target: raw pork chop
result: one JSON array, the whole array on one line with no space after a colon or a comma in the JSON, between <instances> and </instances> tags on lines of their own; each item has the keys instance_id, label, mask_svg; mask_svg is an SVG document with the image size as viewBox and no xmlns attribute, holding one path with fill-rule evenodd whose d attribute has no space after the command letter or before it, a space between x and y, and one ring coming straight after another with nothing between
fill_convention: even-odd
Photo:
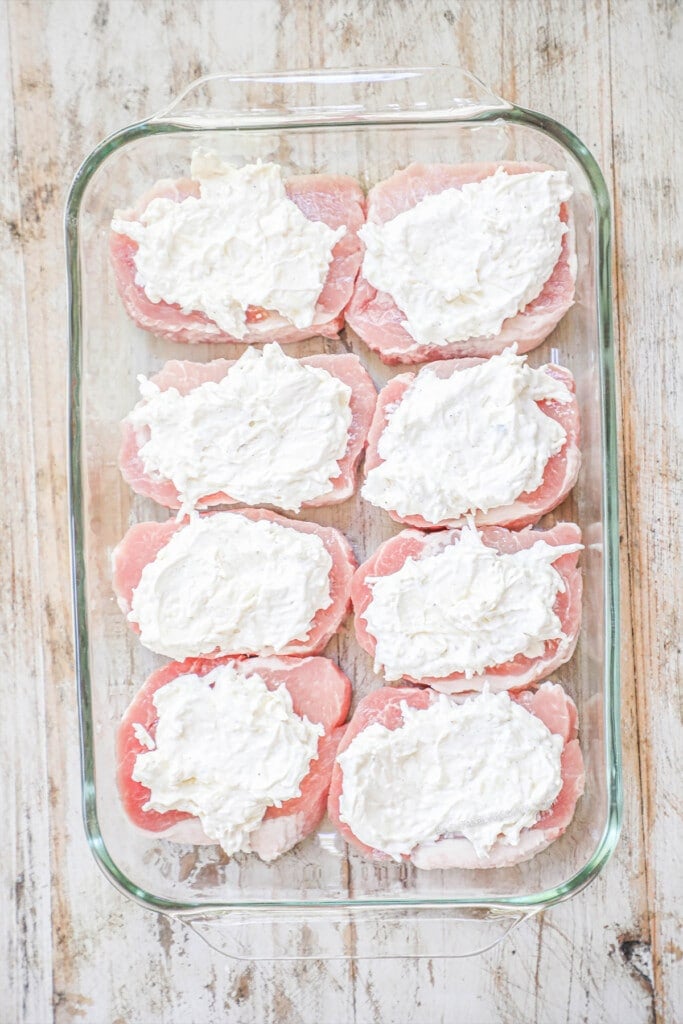
<instances>
[{"instance_id":1,"label":"raw pork chop","mask_svg":"<svg viewBox=\"0 0 683 1024\"><path fill-rule=\"evenodd\" d=\"M534 492L521 493L512 505L491 509L485 513L478 511L474 516L476 526L504 526L515 530L535 523L545 514L561 503L575 484L581 464L580 444L580 422L573 375L565 368L550 363L541 368L556 379L564 383L573 396L570 403L547 400L537 403L541 410L564 427L567 437L563 448L549 459L546 465L542 483ZM380 392L368 437L368 446L365 461L366 474L384 461L379 454L378 447L390 413L399 403L415 377L416 373L405 373L393 378ZM426 530L463 525L467 517L429 522L419 515L401 516L392 510L389 514L395 521ZM450 360L433 366L438 377L449 377L452 373L480 364L483 360L474 358Z\"/></svg>"},{"instance_id":2,"label":"raw pork chop","mask_svg":"<svg viewBox=\"0 0 683 1024\"><path fill-rule=\"evenodd\" d=\"M360 273L346 315L347 322L369 347L377 351L383 361L389 364L422 362L428 359L445 359L471 356L490 357L515 342L521 355L542 343L572 304L574 295L575 257L571 224L567 204L561 204L560 216L571 228L564 236L560 258L540 294L519 313L505 320L498 335L457 341L444 345L420 345L401 324L405 318L389 294L377 291ZM367 203L367 220L376 223L384 223L413 207L426 196L485 179L501 167L509 174L549 170L545 164L503 162L496 164L430 165L412 164L374 187L369 193Z\"/></svg>"},{"instance_id":3,"label":"raw pork chop","mask_svg":"<svg viewBox=\"0 0 683 1024\"><path fill-rule=\"evenodd\" d=\"M545 677L571 658L577 641L581 618L582 577L577 565L578 553L563 555L552 564L562 578L566 590L557 594L554 609L566 638L546 641L544 655L531 659L521 654L504 664L490 667L483 673L468 680L463 673L455 673L443 678L427 677L417 678L403 676L411 682L432 687L446 694L464 693L475 690L480 691L487 685L492 692L523 689ZM354 575L351 592L355 616L355 630L359 644L374 658L377 640L368 630L363 614L372 600L372 590L366 581L368 577L388 576L398 571L408 558L420 559L436 554L447 546L459 542L460 530L449 530L425 535L417 530L405 530L383 543L369 559L360 566ZM560 523L546 531L527 529L514 533L501 527L484 527L480 532L482 543L503 553L513 553L542 541L551 545L562 546L581 542L581 532L573 523Z\"/></svg>"},{"instance_id":4,"label":"raw pork chop","mask_svg":"<svg viewBox=\"0 0 683 1024\"><path fill-rule=\"evenodd\" d=\"M505 867L530 859L564 833L573 816L576 804L583 791L585 778L583 760L577 737L578 717L575 705L559 684L545 682L537 690L511 695L512 699L543 721L551 733L563 736L564 745L561 760L562 788L551 808L542 814L532 828L522 830L518 844L513 846L499 838L484 859L478 855L469 840L461 836L445 837L434 842L419 844L407 859L420 868L465 868L469 869ZM372 693L360 702L339 745L338 754L343 753L359 733L373 723L380 723L392 731L403 723L401 701L417 709L425 709L438 699L434 691L409 688L383 688ZM339 817L339 807L343 784L343 773L340 765L335 762L328 802L328 814L344 838L364 854L376 860L388 860L387 855L362 843Z\"/></svg>"},{"instance_id":5,"label":"raw pork chop","mask_svg":"<svg viewBox=\"0 0 683 1024\"><path fill-rule=\"evenodd\" d=\"M110 254L117 286L127 312L138 326L156 335L185 343L219 342L252 343L269 339L284 344L319 335L335 339L344 322L344 310L350 299L361 260L361 245L357 233L364 222L364 196L357 182L350 177L335 175L307 175L288 178L286 182L287 195L310 221L322 221L333 229L346 226L347 232L334 247L328 275L317 303L315 319L310 328L298 329L276 312L253 307L247 310L248 333L240 340L224 332L202 312L183 313L178 305L151 301L136 280L135 254L138 244L126 236L112 232L110 236ZM120 212L121 219L138 220L154 198L168 198L180 203L189 196L199 197L199 183L189 179L159 181L132 209Z\"/></svg>"},{"instance_id":6,"label":"raw pork chop","mask_svg":"<svg viewBox=\"0 0 683 1024\"><path fill-rule=\"evenodd\" d=\"M357 357L351 354L329 355L320 354L302 358L301 363L323 369L353 388L350 403L352 418L346 451L339 463L340 475L334 479L331 492L304 504L303 508L342 502L353 494L356 484L356 470L365 445L377 398L374 384ZM169 508L180 508L180 503L177 490L171 481L153 479L146 473L139 451L147 439L148 430L141 436L126 418L122 424L122 443L119 456L119 464L124 478L134 491L152 499ZM205 364L189 361L171 360L150 380L163 391L174 387L183 396L207 381L218 382L224 378L236 361L218 359ZM221 504L236 504L235 500L221 492L205 496L198 504L199 509Z\"/></svg>"},{"instance_id":7,"label":"raw pork chop","mask_svg":"<svg viewBox=\"0 0 683 1024\"><path fill-rule=\"evenodd\" d=\"M350 604L350 583L357 564L349 542L340 531L311 522L294 521L264 509L245 509L240 511L227 511L208 515L239 515L253 521L266 520L294 530L319 536L333 561L330 577L330 594L332 601L328 607L317 612L306 641L294 640L278 653L282 655L309 655L319 653L339 627ZM113 586L119 605L126 615L130 612L133 593L139 582L145 565L152 561L176 531L183 529L187 522L169 520L163 523L145 522L132 526L112 553ZM216 651L206 657L211 658L226 655L241 655L242 651ZM140 629L135 622L130 624L137 633Z\"/></svg>"},{"instance_id":8,"label":"raw pork chop","mask_svg":"<svg viewBox=\"0 0 683 1024\"><path fill-rule=\"evenodd\" d=\"M329 659L318 657L268 657L248 659L236 659L262 678L270 690L284 684L290 693L295 713L324 726L325 734L318 740L318 756L301 784L301 795L266 811L261 825L250 837L253 850L266 861L272 860L290 849L316 828L324 814L336 749L344 732L342 725L348 714L352 687L347 677ZM128 817L138 827L176 841L213 845L215 841L205 836L198 819L186 812L142 810L149 798L150 790L132 778L136 757L147 750L135 735L134 726L137 722L154 738L157 720L153 697L156 691L179 676L190 674L202 676L232 659L189 659L184 662L174 662L155 671L147 680L126 711L117 735L117 776L119 791Z\"/></svg>"}]
</instances>

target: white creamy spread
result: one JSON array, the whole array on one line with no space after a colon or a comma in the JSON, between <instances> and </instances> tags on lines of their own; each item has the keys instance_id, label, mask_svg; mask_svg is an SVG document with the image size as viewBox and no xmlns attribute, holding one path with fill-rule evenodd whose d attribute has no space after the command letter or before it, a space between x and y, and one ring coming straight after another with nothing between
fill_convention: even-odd
<instances>
[{"instance_id":1,"label":"white creamy spread","mask_svg":"<svg viewBox=\"0 0 683 1024\"><path fill-rule=\"evenodd\" d=\"M332 488L332 480L339 475L339 461L346 451L352 416L350 405L351 387L321 368L306 365L284 354L277 344L266 345L262 351L249 348L218 383L209 380L182 396L175 387L163 391L141 376L142 401L128 417L139 435L147 438L139 450L145 471L151 478L170 480L178 491L183 512L193 510L199 499L220 491L251 505L266 503L298 512L303 502L326 495Z\"/></svg>"},{"instance_id":2,"label":"white creamy spread","mask_svg":"<svg viewBox=\"0 0 683 1024\"><path fill-rule=\"evenodd\" d=\"M293 640L306 640L316 613L332 604L329 576L333 560L318 535L305 533L265 520L253 521L238 514L222 513L198 519L179 529L151 562L144 567L139 584L134 590L128 619L139 625L141 642L155 652L180 660L188 657L206 655L218 650L229 653L278 653Z\"/></svg>"},{"instance_id":3,"label":"white creamy spread","mask_svg":"<svg viewBox=\"0 0 683 1024\"><path fill-rule=\"evenodd\" d=\"M184 313L202 311L224 331L239 339L247 333L246 310L250 306L276 311L298 328L309 328L314 320L315 310L332 258L332 248L346 232L345 226L334 230L321 221L310 221L287 195L279 165L256 163L237 168L221 162L216 154L199 149L192 155L191 176L200 185L200 197L189 196L179 203L169 198L153 198L138 220L127 221L115 215L111 229L139 243L134 259L137 272L136 281L151 301L178 304Z\"/></svg>"},{"instance_id":4,"label":"white creamy spread","mask_svg":"<svg viewBox=\"0 0 683 1024\"><path fill-rule=\"evenodd\" d=\"M147 730L139 723L133 723L133 733L138 742L149 750L152 750L156 747L153 739Z\"/></svg>"},{"instance_id":5,"label":"white creamy spread","mask_svg":"<svg viewBox=\"0 0 683 1024\"><path fill-rule=\"evenodd\" d=\"M509 174L500 168L486 179L426 196L413 207L382 224L367 222L359 233L366 247L362 275L376 288L390 295L406 318L403 326L418 343L438 346L450 342L499 334L504 320L515 315L539 295L559 259L566 226L560 219L560 204L570 198L572 191L566 172L550 171Z\"/></svg>"},{"instance_id":6,"label":"white creamy spread","mask_svg":"<svg viewBox=\"0 0 683 1024\"><path fill-rule=\"evenodd\" d=\"M384 671L385 679L442 677L461 672L469 679L493 666L506 663L519 654L532 658L542 655L546 641L564 637L561 621L553 609L557 595L565 589L561 575L551 564L562 555L582 549L580 544L553 546L539 540L529 548L505 555L484 544L478 531L471 524L461 531L460 540L420 559L408 558L400 569L390 575L366 578L372 593L372 600L362 615L370 634L376 639L375 672Z\"/></svg>"},{"instance_id":7,"label":"white creamy spread","mask_svg":"<svg viewBox=\"0 0 683 1024\"><path fill-rule=\"evenodd\" d=\"M443 836L464 835L484 857L499 837L514 846L519 840L521 830L533 826L541 812L551 807L561 789L562 736L552 734L543 722L515 703L504 693L494 695L487 692L460 705L442 694L428 709L416 709L402 701L403 724L393 731L375 722L357 735L338 759L344 775L339 816L362 842L399 860L419 844L433 842Z\"/></svg>"},{"instance_id":8,"label":"white creamy spread","mask_svg":"<svg viewBox=\"0 0 683 1024\"><path fill-rule=\"evenodd\" d=\"M517 356L512 348L489 360L443 377L430 365L420 371L395 406L388 411L387 421L378 443L378 453L384 462L369 471L361 494L374 505L405 515L420 515L431 523L510 505L523 493L532 492L541 485L548 458L560 451L566 440L565 427L539 409L538 402L549 398L564 404L572 399L567 386L547 373L527 365L525 356Z\"/></svg>"},{"instance_id":9,"label":"white creamy spread","mask_svg":"<svg viewBox=\"0 0 683 1024\"><path fill-rule=\"evenodd\" d=\"M159 715L152 750L137 755L131 778L150 789L150 797L143 810L188 812L198 818L207 837L216 840L229 855L250 850L249 836L260 824L267 809L300 795L300 785L317 755L318 738L324 733L324 727L294 713L291 697L284 685L270 691L261 676L244 667L226 663L202 677L192 674L181 676L157 690L152 699Z\"/></svg>"}]
</instances>

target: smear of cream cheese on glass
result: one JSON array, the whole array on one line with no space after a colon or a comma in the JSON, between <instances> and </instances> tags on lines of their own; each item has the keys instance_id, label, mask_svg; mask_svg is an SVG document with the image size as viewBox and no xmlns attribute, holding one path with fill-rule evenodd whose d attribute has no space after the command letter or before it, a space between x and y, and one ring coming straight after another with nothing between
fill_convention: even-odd
<instances>
[{"instance_id":1,"label":"smear of cream cheese on glass","mask_svg":"<svg viewBox=\"0 0 683 1024\"><path fill-rule=\"evenodd\" d=\"M247 332L246 312L249 306L275 311L299 329L312 326L316 305L328 273L334 246L346 232L345 226L334 230L321 221L308 220L293 201L288 198L280 166L270 163L249 164L239 168L223 163L215 153L199 149L192 156L191 176L200 186L200 197L189 196L180 202L161 197L152 199L138 220L112 219L112 230L139 243L135 253L136 281L151 301L178 304L184 313L201 311L232 337L243 338Z\"/></svg>"},{"instance_id":2,"label":"smear of cream cheese on glass","mask_svg":"<svg viewBox=\"0 0 683 1024\"><path fill-rule=\"evenodd\" d=\"M322 726L294 713L291 697L285 685L270 691L261 676L240 665L226 664L201 677L194 674L183 675L157 690L152 699L159 715L151 750L137 755L131 778L150 789L150 797L143 810L187 812L199 818L205 835L217 841L229 855L250 849L249 835L260 825L267 809L300 795L300 784L309 771L311 760L317 758L318 739L325 732Z\"/></svg>"},{"instance_id":3,"label":"smear of cream cheese on glass","mask_svg":"<svg viewBox=\"0 0 683 1024\"><path fill-rule=\"evenodd\" d=\"M253 521L236 513L221 513L198 519L179 529L151 562L144 567L139 584L134 590L128 619L139 625L141 642L152 651L177 659L210 654L218 649L228 653L278 653L293 640L306 640L317 612L331 605L330 582L332 559L320 537L265 520Z\"/></svg>"},{"instance_id":4,"label":"smear of cream cheese on glass","mask_svg":"<svg viewBox=\"0 0 683 1024\"><path fill-rule=\"evenodd\" d=\"M538 401L550 399L566 404L572 397L566 386L546 372L527 366L525 356L518 356L512 348L484 362L443 377L431 365L421 370L395 406L388 411L387 422L377 444L382 463L368 472L361 494L375 505L404 515L420 515L431 523L512 504L522 493L535 491L541 484L548 459L562 449L566 439L565 427L539 409Z\"/></svg>"},{"instance_id":5,"label":"smear of cream cheese on glass","mask_svg":"<svg viewBox=\"0 0 683 1024\"><path fill-rule=\"evenodd\" d=\"M144 377L139 378L142 401L128 417L140 438L147 438L138 450L148 476L171 481L179 493L182 511L191 511L201 498L219 492L251 505L266 503L298 512L302 504L329 493L348 444L348 433L352 418L350 404L351 388L324 369L306 365L284 354L276 343L259 350L249 348L219 382L207 381L183 396L173 387L162 391Z\"/></svg>"},{"instance_id":6,"label":"smear of cream cheese on glass","mask_svg":"<svg viewBox=\"0 0 683 1024\"><path fill-rule=\"evenodd\" d=\"M460 704L442 695L426 709L416 709L402 701L403 724L393 731L375 722L357 735L337 760L344 772L339 816L362 842L399 860L419 845L449 835L466 836L480 856L485 856L499 837L514 846L519 840L520 832L536 823L541 812L551 807L561 789L562 736L552 734L543 722L515 703L505 694L486 693Z\"/></svg>"},{"instance_id":7,"label":"smear of cream cheese on glass","mask_svg":"<svg viewBox=\"0 0 683 1024\"><path fill-rule=\"evenodd\" d=\"M372 593L372 600L362 615L370 634L376 639L375 672L384 671L385 679L443 677L462 672L468 680L492 666L503 664L520 654L533 659L543 654L546 641L564 637L561 621L554 610L555 599L565 588L561 575L551 564L564 554L581 550L582 544L553 546L539 540L531 547L504 555L484 544L478 531L470 524L460 532L460 540L420 559L409 557L400 569L390 575L366 578Z\"/></svg>"},{"instance_id":8,"label":"smear of cream cheese on glass","mask_svg":"<svg viewBox=\"0 0 683 1024\"><path fill-rule=\"evenodd\" d=\"M418 343L439 346L455 341L499 334L504 320L515 315L539 295L559 259L566 226L560 219L560 205L573 195L566 172L550 171L509 174L501 168L481 181L427 196L413 207L382 224L370 221L359 231L366 248L362 274L376 289L388 293L405 316L404 327Z\"/></svg>"}]
</instances>

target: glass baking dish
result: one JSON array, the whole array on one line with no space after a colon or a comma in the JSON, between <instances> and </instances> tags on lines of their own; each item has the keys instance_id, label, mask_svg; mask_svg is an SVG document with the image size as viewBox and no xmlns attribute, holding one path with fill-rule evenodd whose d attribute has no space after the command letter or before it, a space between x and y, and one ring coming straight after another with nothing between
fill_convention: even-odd
<instances>
[{"instance_id":1,"label":"glass baking dish","mask_svg":"<svg viewBox=\"0 0 683 1024\"><path fill-rule=\"evenodd\" d=\"M185 920L218 949L235 957L456 956L487 949L521 920L577 893L602 869L617 842L621 810L619 726L617 507L614 377L611 310L609 200L601 172L581 141L555 121L500 100L468 73L452 68L385 69L212 76L195 82L168 110L110 136L88 157L76 175L68 201L66 225L70 292L70 395L72 544L85 825L93 854L112 883L146 907ZM169 516L166 511L132 493L118 472L119 422L137 400L136 374L155 372L168 358L210 359L242 352L243 347L211 345L189 347L153 338L133 326L119 302L108 257L107 237L113 209L127 206L158 178L186 176L192 150L199 144L215 148L228 161L275 160L289 173L334 171L352 174L367 187L410 162L541 161L570 173L579 271L575 304L545 344L530 355L534 366L553 359L569 367L576 377L583 432L583 468L574 494L548 520L575 519L584 530L584 625L575 657L555 675L578 703L587 785L568 833L533 860L506 870L420 872L405 864L374 864L349 851L329 824L271 866L249 855L228 860L217 847L179 846L138 831L127 821L116 794L114 739L119 717L145 678L163 660L143 649L127 626L113 596L110 579L110 552L132 522ZM344 529L361 559L399 528L357 497L339 507L309 511L306 516ZM368 657L359 649L349 622L326 650L354 681L356 699L378 684ZM347 329L337 343L318 339L288 347L293 356L318 351L357 351L380 386L401 368L388 369Z\"/></svg>"}]
</instances>

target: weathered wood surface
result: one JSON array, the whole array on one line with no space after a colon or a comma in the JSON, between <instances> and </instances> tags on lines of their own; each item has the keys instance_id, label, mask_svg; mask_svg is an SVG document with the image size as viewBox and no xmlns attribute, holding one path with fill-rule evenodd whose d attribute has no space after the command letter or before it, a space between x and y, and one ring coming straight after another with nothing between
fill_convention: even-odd
<instances>
[{"instance_id":1,"label":"weathered wood surface","mask_svg":"<svg viewBox=\"0 0 683 1024\"><path fill-rule=\"evenodd\" d=\"M680 191L683 186L680 132L682 19L678 0L426 0L422 3L289 0L10 2L0 5L1 150L4 160L0 215L3 297L1 442L3 483L1 573L5 588L1 622L4 713L0 722L4 836L0 906L0 1020L13 1024L77 1021L100 1022L405 1022L672 1022L683 1018L682 890L680 633L681 493ZM616 223L616 308L619 338L623 568L622 631L625 826L617 854L601 877L577 898L521 928L499 948L473 961L415 961L238 965L222 959L190 933L127 902L101 877L86 846L81 823L67 541L64 408L66 317L62 248L62 206L73 168L106 133L163 106L198 74L226 70L385 63L448 63L470 67L502 95L552 115L576 131L598 157L613 191Z\"/></svg>"}]
</instances>

